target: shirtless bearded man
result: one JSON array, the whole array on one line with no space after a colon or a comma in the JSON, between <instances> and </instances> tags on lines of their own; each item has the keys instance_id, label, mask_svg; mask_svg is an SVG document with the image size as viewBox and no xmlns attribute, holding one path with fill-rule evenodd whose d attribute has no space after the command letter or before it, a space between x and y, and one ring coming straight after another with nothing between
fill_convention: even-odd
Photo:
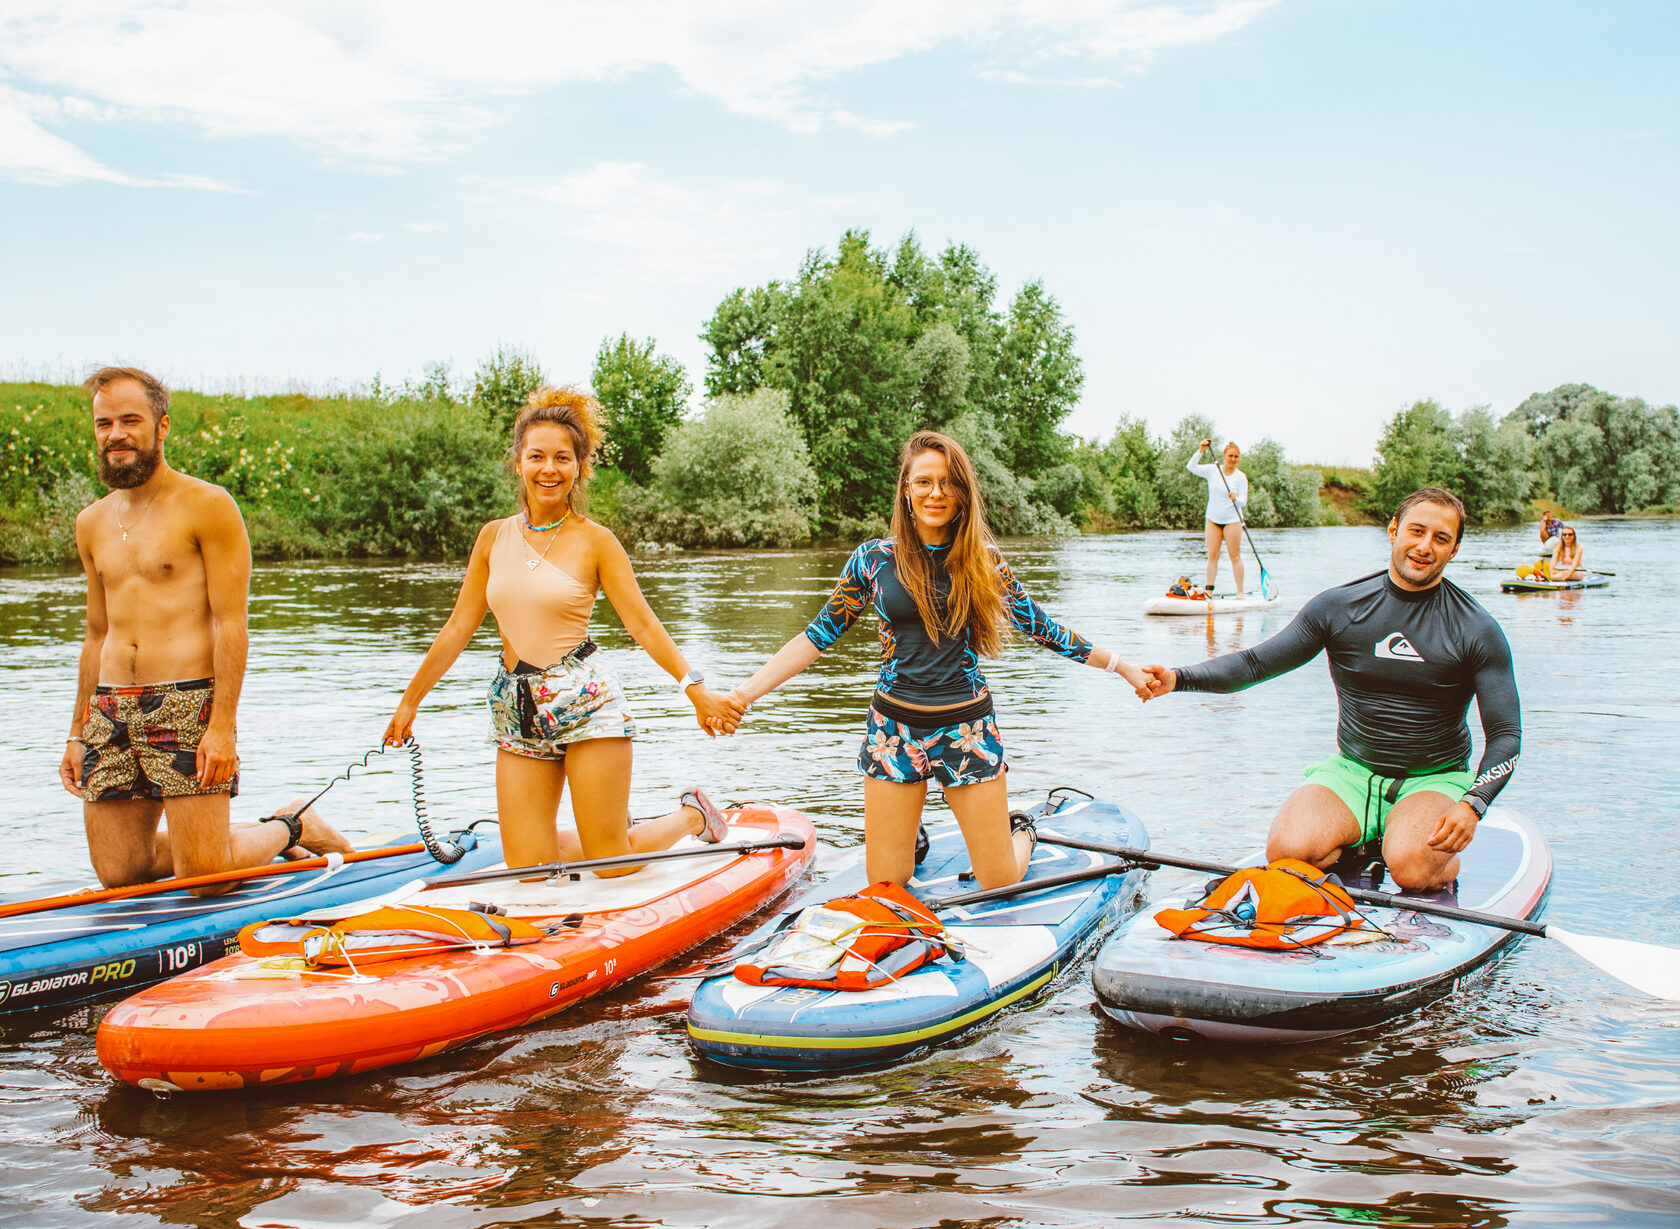
<instances>
[{"instance_id":1,"label":"shirtless bearded man","mask_svg":"<svg viewBox=\"0 0 1680 1229\"><path fill-rule=\"evenodd\" d=\"M351 852L352 846L311 811L230 827L229 801L238 789L235 715L246 664L250 547L239 510L226 490L171 469L162 453L169 430L169 392L156 378L135 368L105 368L88 378L100 477L112 492L78 514L75 537L87 580L87 614L73 723L59 773L65 788L82 799L92 866L106 887L264 865L283 852ZM232 885L214 885L200 894L216 894ZM168 815L167 833L157 832L161 815Z\"/></svg>"}]
</instances>

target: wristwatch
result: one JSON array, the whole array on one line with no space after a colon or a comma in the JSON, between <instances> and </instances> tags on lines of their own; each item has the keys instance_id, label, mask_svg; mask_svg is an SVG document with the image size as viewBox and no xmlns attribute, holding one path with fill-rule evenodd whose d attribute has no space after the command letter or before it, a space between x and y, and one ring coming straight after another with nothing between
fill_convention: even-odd
<instances>
[{"instance_id":1,"label":"wristwatch","mask_svg":"<svg viewBox=\"0 0 1680 1229\"><path fill-rule=\"evenodd\" d=\"M705 683L705 676L702 670L692 669L678 681L679 690L685 692L692 685Z\"/></svg>"},{"instance_id":2,"label":"wristwatch","mask_svg":"<svg viewBox=\"0 0 1680 1229\"><path fill-rule=\"evenodd\" d=\"M1468 793L1462 796L1462 800L1480 817L1484 816L1489 804L1478 796Z\"/></svg>"}]
</instances>

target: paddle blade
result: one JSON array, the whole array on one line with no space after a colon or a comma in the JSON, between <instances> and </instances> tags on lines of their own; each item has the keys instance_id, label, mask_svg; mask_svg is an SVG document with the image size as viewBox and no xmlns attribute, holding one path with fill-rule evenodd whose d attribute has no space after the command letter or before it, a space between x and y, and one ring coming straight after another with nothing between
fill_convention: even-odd
<instances>
[{"instance_id":1,"label":"paddle blade","mask_svg":"<svg viewBox=\"0 0 1680 1229\"><path fill-rule=\"evenodd\" d=\"M1560 942L1589 962L1632 987L1659 999L1680 1002L1680 950L1629 940L1579 934L1548 923L1546 935Z\"/></svg>"},{"instance_id":2,"label":"paddle blade","mask_svg":"<svg viewBox=\"0 0 1680 1229\"><path fill-rule=\"evenodd\" d=\"M1262 564L1261 569L1261 591L1266 600L1274 600L1278 595L1278 588L1275 581Z\"/></svg>"}]
</instances>

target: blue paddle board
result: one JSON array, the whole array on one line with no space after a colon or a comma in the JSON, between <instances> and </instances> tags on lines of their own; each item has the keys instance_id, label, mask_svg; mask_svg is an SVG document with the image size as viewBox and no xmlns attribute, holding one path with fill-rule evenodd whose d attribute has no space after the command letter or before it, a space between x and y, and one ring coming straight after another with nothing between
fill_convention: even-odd
<instances>
[{"instance_id":1,"label":"blue paddle board","mask_svg":"<svg viewBox=\"0 0 1680 1229\"><path fill-rule=\"evenodd\" d=\"M422 851L250 880L219 896L201 898L181 890L0 918L0 1020L28 1014L47 1024L46 1013L67 1012L85 1004L118 1000L136 990L237 951L237 932L249 922L301 915L381 895L411 881L440 873L446 866ZM449 870L479 869L500 862L500 841L467 832L450 838L468 851ZM0 897L0 905L25 901L29 896ZM418 844L418 833L389 844Z\"/></svg>"},{"instance_id":2,"label":"blue paddle board","mask_svg":"<svg viewBox=\"0 0 1680 1229\"><path fill-rule=\"evenodd\" d=\"M945 1041L1038 992L1098 936L1134 908L1146 871L1137 869L997 900L940 909L939 916L967 954L960 962L942 957L877 990L849 991L751 985L727 974L704 981L695 995L687 1019L692 1047L705 1058L735 1067L786 1072L830 1072L886 1063ZM1146 848L1148 836L1140 819L1121 805L1059 790L1033 811L1039 831ZM952 824L931 828L929 852L907 887L929 904L976 888L961 876L970 864L960 831ZM1028 882L1113 862L1104 855L1058 847L1039 841L1026 878ZM862 866L822 883L819 899L831 899L857 891L868 884Z\"/></svg>"},{"instance_id":3,"label":"blue paddle board","mask_svg":"<svg viewBox=\"0 0 1680 1229\"><path fill-rule=\"evenodd\" d=\"M1102 1011L1125 1026L1173 1037L1261 1043L1291 1043L1321 1040L1377 1025L1451 993L1461 980L1508 951L1520 935L1509 930L1398 909L1361 905L1358 910L1377 927L1375 942L1360 930L1296 951L1269 951L1177 938L1153 920L1160 907L1187 907L1202 895L1203 879L1191 891L1152 903L1118 928L1093 961L1092 980ZM1548 893L1553 865L1548 845L1534 823L1507 809L1489 810L1463 856L1455 890L1410 894L1420 901L1536 921ZM1352 881L1349 885L1399 894L1396 886Z\"/></svg>"}]
</instances>

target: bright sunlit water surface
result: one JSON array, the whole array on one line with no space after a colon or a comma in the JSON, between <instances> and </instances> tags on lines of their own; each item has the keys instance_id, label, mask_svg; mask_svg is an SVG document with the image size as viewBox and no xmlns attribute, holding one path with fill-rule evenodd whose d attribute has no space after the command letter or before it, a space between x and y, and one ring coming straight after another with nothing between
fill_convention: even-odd
<instances>
[{"instance_id":1,"label":"bright sunlit water surface","mask_svg":"<svg viewBox=\"0 0 1680 1229\"><path fill-rule=\"evenodd\" d=\"M163 1098L113 1084L98 1065L87 1029L12 1038L0 1052L0 1224L251 1226L600 1224L886 1226L1140 1223L1659 1226L1680 1224L1680 1006L1645 1000L1548 941L1532 939L1457 995L1371 1034L1291 1049L1173 1043L1124 1032L1096 1012L1083 963L1034 1000L948 1046L885 1070L803 1081L736 1074L697 1062L683 1039L687 981L647 979L531 1029L366 1077L250 1094ZM1497 614L1515 650L1526 727L1521 766L1500 801L1537 819L1558 860L1549 916L1576 929L1679 944L1680 788L1676 783L1680 530L1667 521L1590 521L1582 529L1590 563L1618 573L1608 590L1505 597L1490 566L1526 557L1534 529L1473 532L1448 574ZM1336 706L1322 661L1241 696L1175 696L1142 708L1118 679L1017 643L990 671L1019 803L1063 783L1119 799L1143 815L1158 848L1225 860L1255 850L1276 805L1332 746ZM455 596L459 565L347 562L259 566L253 579L250 670L240 713L244 816L314 789L376 743L395 700ZM664 811L690 782L721 798L774 800L807 810L825 840L827 865L861 839L861 786L853 764L876 653L872 628L858 628L814 668L755 709L739 737L713 743L701 736L671 681L629 642L603 603L595 625L641 721L632 801L637 815ZM1183 571L1200 578L1199 541L1167 533L1005 544L1024 583L1068 625L1138 661L1180 664L1256 643L1281 627L1312 592L1382 567L1387 540L1372 527L1266 532L1259 543L1285 597L1275 611L1218 620L1143 618L1140 605ZM9 770L0 810L0 890L35 892L90 879L77 804L56 785L80 631L81 578L58 570L0 572L0 754ZM691 659L718 680L738 680L801 628L827 594L843 550L637 556L645 593ZM494 652L487 632L434 693L417 724L433 816L466 820L494 812L482 697ZM332 790L322 806L356 838L411 828L406 757L387 756ZM1184 881L1162 871L1151 894Z\"/></svg>"}]
</instances>

